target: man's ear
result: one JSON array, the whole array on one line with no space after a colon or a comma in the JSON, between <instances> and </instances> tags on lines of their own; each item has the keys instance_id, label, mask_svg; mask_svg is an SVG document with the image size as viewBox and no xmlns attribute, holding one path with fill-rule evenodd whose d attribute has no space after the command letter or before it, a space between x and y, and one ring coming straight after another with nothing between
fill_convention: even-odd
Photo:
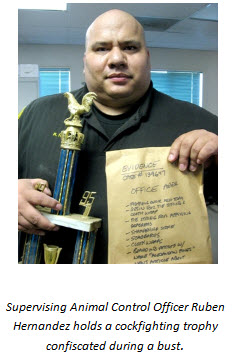
<instances>
[{"instance_id":1,"label":"man's ear","mask_svg":"<svg viewBox=\"0 0 233 358\"><path fill-rule=\"evenodd\" d=\"M150 53L148 49L147 48L148 62L150 69L151 69L150 55Z\"/></svg>"},{"instance_id":2,"label":"man's ear","mask_svg":"<svg viewBox=\"0 0 233 358\"><path fill-rule=\"evenodd\" d=\"M85 68L86 56L84 52L83 61L83 74L85 74Z\"/></svg>"},{"instance_id":3,"label":"man's ear","mask_svg":"<svg viewBox=\"0 0 233 358\"><path fill-rule=\"evenodd\" d=\"M147 49L147 54L150 61L150 53L149 49Z\"/></svg>"}]
</instances>

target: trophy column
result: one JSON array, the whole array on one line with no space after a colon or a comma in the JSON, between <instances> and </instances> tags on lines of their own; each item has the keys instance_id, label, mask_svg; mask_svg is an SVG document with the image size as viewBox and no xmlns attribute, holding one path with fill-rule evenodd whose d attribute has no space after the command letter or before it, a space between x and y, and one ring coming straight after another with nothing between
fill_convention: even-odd
<instances>
[{"instance_id":1,"label":"trophy column","mask_svg":"<svg viewBox=\"0 0 233 358\"><path fill-rule=\"evenodd\" d=\"M26 234L23 252L22 259L22 264L39 264L41 260L41 236L37 235Z\"/></svg>"}]
</instances>

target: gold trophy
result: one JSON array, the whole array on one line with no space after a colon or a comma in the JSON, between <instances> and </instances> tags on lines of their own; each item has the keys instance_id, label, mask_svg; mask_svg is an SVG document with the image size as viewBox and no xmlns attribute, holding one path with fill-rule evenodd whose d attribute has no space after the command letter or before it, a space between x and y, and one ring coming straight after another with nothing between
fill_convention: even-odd
<instances>
[{"instance_id":1,"label":"gold trophy","mask_svg":"<svg viewBox=\"0 0 233 358\"><path fill-rule=\"evenodd\" d=\"M78 103L72 93L67 92L63 95L68 99L68 109L71 115L63 121L66 127L60 134L53 133L54 136L61 138L61 150L53 196L57 200L62 203L62 208L59 212L43 207L36 206L46 218L47 217L54 224L76 230L77 233L75 245L73 248L73 257L72 264L91 264L92 262L97 231L101 224L102 219L89 216L94 199L95 192L85 191L79 204L85 207L83 215L72 213L70 211L73 191L76 180L76 173L79 154L84 138L82 131L82 124L80 118L82 114L89 111L92 103L96 96L95 92L90 92L84 95L82 99L82 103ZM26 264L33 263L31 264L41 263L41 251L42 241L40 235L29 235L25 242L22 263ZM45 264L57 264L61 250L58 246L52 245L46 245L44 242L44 258ZM39 184L36 189L43 192L43 184Z\"/></svg>"}]
</instances>

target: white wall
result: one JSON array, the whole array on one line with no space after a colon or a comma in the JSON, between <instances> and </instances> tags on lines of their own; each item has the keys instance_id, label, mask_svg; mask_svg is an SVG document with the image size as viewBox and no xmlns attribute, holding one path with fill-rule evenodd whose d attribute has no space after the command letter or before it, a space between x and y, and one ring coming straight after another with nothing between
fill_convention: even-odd
<instances>
[{"instance_id":1,"label":"white wall","mask_svg":"<svg viewBox=\"0 0 233 358\"><path fill-rule=\"evenodd\" d=\"M217 65L218 57L217 52L211 51L201 51L187 50L167 49L154 48L150 49L152 69L185 70L191 70L203 72L204 83L203 96L203 107L217 115L218 105L217 107L218 99L217 90L218 82ZM66 45L20 45L18 53L18 64L37 64L42 67L69 67L71 70L71 90L79 88L84 80L83 71L83 60L84 46ZM28 90L28 80L19 79L20 83L19 104L19 111L29 102L32 100L33 93ZM37 79L32 79L32 81L37 81ZM34 94L36 99L37 93Z\"/></svg>"}]
</instances>

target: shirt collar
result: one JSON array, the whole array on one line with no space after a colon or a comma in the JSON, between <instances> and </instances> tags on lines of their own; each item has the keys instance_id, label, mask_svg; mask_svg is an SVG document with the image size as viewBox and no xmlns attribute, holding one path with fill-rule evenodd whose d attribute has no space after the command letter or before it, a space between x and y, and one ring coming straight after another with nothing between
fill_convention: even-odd
<instances>
[{"instance_id":1,"label":"shirt collar","mask_svg":"<svg viewBox=\"0 0 233 358\"><path fill-rule=\"evenodd\" d=\"M139 126L140 123L144 117L146 117L150 109L150 104L152 100L153 94L153 87L152 80L147 91L144 95L139 101L140 102L138 107L135 113L131 116L129 118L116 132L112 138L111 137L110 142L113 140L123 132L128 129L130 128ZM84 113L81 117L84 127L86 123L97 130L98 131L103 135L106 136L106 135L103 129L93 113L92 108L88 113ZM83 88L80 90L79 95L77 99L79 102L82 98L88 91L86 84L85 84Z\"/></svg>"}]
</instances>

